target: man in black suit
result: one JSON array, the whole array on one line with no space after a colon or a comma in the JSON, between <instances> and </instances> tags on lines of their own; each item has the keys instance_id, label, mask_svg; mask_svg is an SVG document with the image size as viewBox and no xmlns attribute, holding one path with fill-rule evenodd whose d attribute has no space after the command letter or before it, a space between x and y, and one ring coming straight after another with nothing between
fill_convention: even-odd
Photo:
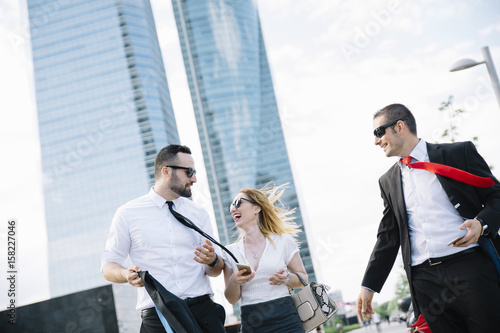
<instances>
[{"instance_id":1,"label":"man in black suit","mask_svg":"<svg viewBox=\"0 0 500 333\"><path fill-rule=\"evenodd\" d=\"M379 183L384 204L383 216L378 229L377 240L366 270L357 304L359 318L373 314L371 304L374 292L380 292L392 268L400 247L416 314L423 314L433 333L446 332L500 332L499 312L500 300L499 275L492 260L481 249L477 243L480 237L486 241L500 241L496 238L500 225L500 186L484 160L471 142L464 142L448 144L431 144L418 139L415 120L412 114L403 104L391 104L374 114L375 144L383 149L386 156L411 157L411 162L432 162L450 166L484 178L490 178L491 186L481 187L465 184L462 179L457 180L421 169L409 168L401 159L380 178ZM464 236L448 246L449 241Z\"/></svg>"}]
</instances>

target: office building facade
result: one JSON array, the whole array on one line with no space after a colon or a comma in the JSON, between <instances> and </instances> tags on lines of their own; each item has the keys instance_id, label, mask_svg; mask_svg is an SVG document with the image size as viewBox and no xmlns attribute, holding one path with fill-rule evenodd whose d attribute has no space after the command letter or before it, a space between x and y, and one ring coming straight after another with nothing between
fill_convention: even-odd
<instances>
[{"instance_id":1,"label":"office building facade","mask_svg":"<svg viewBox=\"0 0 500 333\"><path fill-rule=\"evenodd\" d=\"M280 120L258 14L255 2L251 0L229 1L172 0L174 12L203 153L219 235L222 242L228 244L236 239L234 221L226 209L241 188L248 187L259 188L272 181L278 185L288 183L288 188L282 200L285 206L296 209L296 221L303 231L303 222ZM316 279L305 232L301 232L298 239L301 244L301 255L311 282Z\"/></svg>"},{"instance_id":2,"label":"office building facade","mask_svg":"<svg viewBox=\"0 0 500 333\"><path fill-rule=\"evenodd\" d=\"M112 217L120 205L147 192L154 181L154 160L157 152L167 144L180 143L152 12L149 1L121 0L97 0L81 1L59 0L28 0L28 5L42 158L44 197L48 239L48 245L50 296L55 297L107 284L100 272L100 258L103 251ZM114 296L133 309L136 296L134 288L125 288Z\"/></svg>"}]
</instances>

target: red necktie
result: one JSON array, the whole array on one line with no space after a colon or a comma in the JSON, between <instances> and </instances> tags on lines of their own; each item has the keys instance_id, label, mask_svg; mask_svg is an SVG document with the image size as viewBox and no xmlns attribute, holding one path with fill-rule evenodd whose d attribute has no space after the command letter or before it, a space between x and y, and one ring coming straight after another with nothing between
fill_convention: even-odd
<instances>
[{"instance_id":1,"label":"red necktie","mask_svg":"<svg viewBox=\"0 0 500 333\"><path fill-rule=\"evenodd\" d=\"M423 169L430 172L437 174L462 182L476 187L488 187L494 185L494 181L490 178L477 176L462 170L445 165L436 163L428 162L415 162L411 163L411 156L407 156L407 157L401 160L404 164L411 168L419 169Z\"/></svg>"}]
</instances>

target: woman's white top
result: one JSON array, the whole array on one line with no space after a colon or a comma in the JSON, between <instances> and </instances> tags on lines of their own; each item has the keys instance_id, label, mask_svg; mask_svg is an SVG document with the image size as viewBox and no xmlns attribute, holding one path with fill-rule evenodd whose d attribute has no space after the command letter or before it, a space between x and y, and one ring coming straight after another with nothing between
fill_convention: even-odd
<instances>
[{"instance_id":1,"label":"woman's white top","mask_svg":"<svg viewBox=\"0 0 500 333\"><path fill-rule=\"evenodd\" d=\"M268 279L276 273L281 268L285 269L294 256L299 250L296 242L290 234L276 235L271 233L270 238L274 241L274 246L266 237L266 245L260 260L255 276L252 280L241 286L241 306L269 301L291 295L286 284L276 285L271 285ZM245 247L243 238L237 242L226 246L234 255L238 260L240 264L250 265L245 256ZM233 270L233 272L237 270L236 263L224 250L222 255L226 265Z\"/></svg>"}]
</instances>

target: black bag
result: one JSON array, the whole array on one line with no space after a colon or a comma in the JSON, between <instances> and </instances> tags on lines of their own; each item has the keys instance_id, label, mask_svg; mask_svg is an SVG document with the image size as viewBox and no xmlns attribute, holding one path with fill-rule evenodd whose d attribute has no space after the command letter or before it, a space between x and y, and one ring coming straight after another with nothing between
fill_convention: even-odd
<instances>
[{"instance_id":1,"label":"black bag","mask_svg":"<svg viewBox=\"0 0 500 333\"><path fill-rule=\"evenodd\" d=\"M195 318L184 301L164 288L148 271L142 271L138 273L143 282L144 286L155 305L160 312L165 318L175 333L202 333L201 329L198 325Z\"/></svg>"}]
</instances>

